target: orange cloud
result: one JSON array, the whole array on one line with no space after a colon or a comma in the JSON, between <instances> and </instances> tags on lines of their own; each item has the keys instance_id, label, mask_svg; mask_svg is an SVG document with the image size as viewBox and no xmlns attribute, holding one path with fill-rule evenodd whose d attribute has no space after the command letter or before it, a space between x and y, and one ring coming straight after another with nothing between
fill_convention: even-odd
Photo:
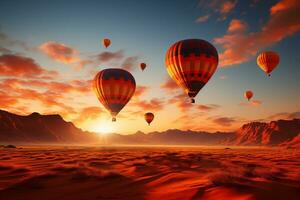
<instances>
[{"instance_id":1,"label":"orange cloud","mask_svg":"<svg viewBox=\"0 0 300 200\"><path fill-rule=\"evenodd\" d=\"M137 60L138 62L138 56L129 56L131 57L127 57L123 62L122 61L121 68L127 69L125 70L129 70L129 71L134 69L134 65L135 66L137 70L138 65Z\"/></svg>"},{"instance_id":2,"label":"orange cloud","mask_svg":"<svg viewBox=\"0 0 300 200\"><path fill-rule=\"evenodd\" d=\"M181 112L185 112L189 111L190 107L191 109L193 105L189 102L184 100L185 99L182 99L180 100L175 103L177 107Z\"/></svg>"},{"instance_id":3,"label":"orange cloud","mask_svg":"<svg viewBox=\"0 0 300 200\"><path fill-rule=\"evenodd\" d=\"M216 124L223 126L230 126L237 121L236 120L236 119L229 117L217 117L219 118L215 118L211 120Z\"/></svg>"},{"instance_id":4,"label":"orange cloud","mask_svg":"<svg viewBox=\"0 0 300 200\"><path fill-rule=\"evenodd\" d=\"M95 61L91 60L85 59L87 60L80 60L75 66L76 69L81 69L85 66L91 64L95 63L93 62Z\"/></svg>"},{"instance_id":5,"label":"orange cloud","mask_svg":"<svg viewBox=\"0 0 300 200\"><path fill-rule=\"evenodd\" d=\"M91 120L99 118L102 115L100 114L104 111L99 107L91 106L92 107L88 107L81 109L82 110L78 113L78 117L72 121L76 124L79 124L87 120Z\"/></svg>"},{"instance_id":6,"label":"orange cloud","mask_svg":"<svg viewBox=\"0 0 300 200\"><path fill-rule=\"evenodd\" d=\"M294 119L300 119L300 111L295 111L297 112L285 112L277 113L268 117L267 120L267 121L272 120L287 119L289 120Z\"/></svg>"},{"instance_id":7,"label":"orange cloud","mask_svg":"<svg viewBox=\"0 0 300 200\"><path fill-rule=\"evenodd\" d=\"M174 104L181 112L186 113L190 111L190 109L196 110L199 111L206 111L206 112L214 110L220 107L219 105L211 104L207 105L201 104L195 105L197 104L192 104L185 93L181 93L181 94L176 95L169 100L168 103L170 104Z\"/></svg>"},{"instance_id":8,"label":"orange cloud","mask_svg":"<svg viewBox=\"0 0 300 200\"><path fill-rule=\"evenodd\" d=\"M226 1L224 1L220 4L219 11L221 14L226 14L232 11L236 5L237 3L237 1L235 0L232 1L228 0Z\"/></svg>"},{"instance_id":9,"label":"orange cloud","mask_svg":"<svg viewBox=\"0 0 300 200\"><path fill-rule=\"evenodd\" d=\"M0 98L3 99L0 105L2 107L5 109L10 108L12 111L20 113L28 112L31 110L23 109L28 107L29 103L31 105L37 103L37 107L42 106L42 108L46 108L46 112L57 112L62 114L65 116L73 115L78 112L78 108L74 110L74 105L70 105L71 100L81 96L91 95L92 93L90 85L92 84L90 80L85 81L81 80L74 80L67 82L61 82L38 80L34 80L26 79L28 80L16 79L4 79L0 81ZM79 99L75 103L80 104ZM36 109L36 108L31 107L31 109ZM32 110L37 111L39 110Z\"/></svg>"},{"instance_id":10,"label":"orange cloud","mask_svg":"<svg viewBox=\"0 0 300 200\"><path fill-rule=\"evenodd\" d=\"M56 108L60 110L65 110L69 112L69 113L74 112L73 108L69 106L64 103L62 103L65 99L62 94L51 92L53 91L40 92L36 90L21 88L15 88L14 91L15 92L12 96L16 99L22 99L23 104L26 101L31 103L35 102L39 102L49 109L50 108Z\"/></svg>"},{"instance_id":11,"label":"orange cloud","mask_svg":"<svg viewBox=\"0 0 300 200\"><path fill-rule=\"evenodd\" d=\"M78 57L78 51L73 48L61 43L58 43L53 41L49 41L41 45L40 48L44 53L54 60L60 62L67 64L76 62L80 60Z\"/></svg>"},{"instance_id":12,"label":"orange cloud","mask_svg":"<svg viewBox=\"0 0 300 200\"><path fill-rule=\"evenodd\" d=\"M270 11L271 15L273 15L281 11L283 11L287 9L289 9L296 4L298 0L283 0L279 2L272 7L271 7Z\"/></svg>"},{"instance_id":13,"label":"orange cloud","mask_svg":"<svg viewBox=\"0 0 300 200\"><path fill-rule=\"evenodd\" d=\"M262 103L262 101L258 100L252 100L248 102L243 102L239 104L243 106L257 107L261 105Z\"/></svg>"},{"instance_id":14,"label":"orange cloud","mask_svg":"<svg viewBox=\"0 0 300 200\"><path fill-rule=\"evenodd\" d=\"M285 38L294 34L300 30L300 19L299 15L300 5L300 1L294 0L283 0L272 6L270 10L270 17L267 23L263 26L259 32L253 32L247 33L245 30L245 25L238 29L244 31L233 32L228 29L228 33L221 37L214 39L214 42L223 46L224 50L220 55L220 66L225 67L249 61L252 58L257 54L257 52L279 42ZM241 23L245 23L240 20L238 21ZM231 26L234 21L231 21ZM232 31L236 29L231 28Z\"/></svg>"},{"instance_id":15,"label":"orange cloud","mask_svg":"<svg viewBox=\"0 0 300 200\"><path fill-rule=\"evenodd\" d=\"M213 104L207 105L201 105L201 104L197 106L197 109L201 111L211 111L216 109L220 107L221 106Z\"/></svg>"},{"instance_id":16,"label":"orange cloud","mask_svg":"<svg viewBox=\"0 0 300 200\"><path fill-rule=\"evenodd\" d=\"M134 94L134 97L137 98L139 97L148 91L149 87L143 86L137 86Z\"/></svg>"},{"instance_id":17,"label":"orange cloud","mask_svg":"<svg viewBox=\"0 0 300 200\"><path fill-rule=\"evenodd\" d=\"M129 71L136 69L138 69L138 61L139 57L137 56L130 56L126 57L124 54L124 50L119 50L115 52L110 52L106 51L96 55L96 61L88 60L86 60L84 64L87 64L100 62L100 64L105 63L107 64L105 65L110 65L114 67L119 66L117 67L122 68Z\"/></svg>"},{"instance_id":18,"label":"orange cloud","mask_svg":"<svg viewBox=\"0 0 300 200\"><path fill-rule=\"evenodd\" d=\"M187 95L184 93L180 93L182 94L178 94L174 96L168 101L170 103L168 104L173 104L182 112L188 112L191 107L192 109L193 103L192 105L188 99Z\"/></svg>"},{"instance_id":19,"label":"orange cloud","mask_svg":"<svg viewBox=\"0 0 300 200\"><path fill-rule=\"evenodd\" d=\"M208 20L210 17L209 13L208 15L201 16L196 19L196 23L202 23L208 21Z\"/></svg>"},{"instance_id":20,"label":"orange cloud","mask_svg":"<svg viewBox=\"0 0 300 200\"><path fill-rule=\"evenodd\" d=\"M204 0L200 0L199 2L199 6L202 8L205 8L205 11L209 10L213 10L212 11L220 16L219 20L225 20L228 14L233 11L236 6L238 1L236 0L212 0L208 1ZM207 15L200 17L196 20L196 23L199 18L200 22L205 21L210 17L210 15L208 15L209 17L206 17Z\"/></svg>"},{"instance_id":21,"label":"orange cloud","mask_svg":"<svg viewBox=\"0 0 300 200\"><path fill-rule=\"evenodd\" d=\"M32 78L52 78L59 74L55 71L49 71L44 69L35 62L32 58L16 55L10 54L0 55L0 75L5 76L25 77Z\"/></svg>"},{"instance_id":22,"label":"orange cloud","mask_svg":"<svg viewBox=\"0 0 300 200\"><path fill-rule=\"evenodd\" d=\"M159 111L163 109L165 104L164 101L161 100L157 98L154 98L149 101L144 100L138 101L133 103L133 105L138 107L142 110L145 111L151 109L153 111Z\"/></svg>"},{"instance_id":23,"label":"orange cloud","mask_svg":"<svg viewBox=\"0 0 300 200\"><path fill-rule=\"evenodd\" d=\"M52 81L48 82L48 81L35 80L31 80L11 79L3 79L0 85L2 89L11 90L15 90L15 89L28 87L32 88L36 87L39 89L46 89L53 93L69 93L73 92L75 93L86 94L91 93L91 89L90 84L91 86L91 82L90 80L86 81L78 80L73 80L69 82L63 83L65 82L58 82Z\"/></svg>"},{"instance_id":24,"label":"orange cloud","mask_svg":"<svg viewBox=\"0 0 300 200\"><path fill-rule=\"evenodd\" d=\"M247 24L241 20L235 19L233 19L230 23L228 28L228 32L237 32L242 31L242 32L246 31L247 27Z\"/></svg>"},{"instance_id":25,"label":"orange cloud","mask_svg":"<svg viewBox=\"0 0 300 200\"><path fill-rule=\"evenodd\" d=\"M91 86L91 82L89 81L84 81L74 80L69 83L53 82L51 82L47 84L47 88L52 91L59 92L64 92L68 93L71 92L75 92L83 94L86 94L92 92Z\"/></svg>"},{"instance_id":26,"label":"orange cloud","mask_svg":"<svg viewBox=\"0 0 300 200\"><path fill-rule=\"evenodd\" d=\"M0 90L0 100L1 98L0 104L0 108L4 108L5 109L13 106L17 104L18 102L19 101L15 98L7 94L9 93L5 92L4 92Z\"/></svg>"},{"instance_id":27,"label":"orange cloud","mask_svg":"<svg viewBox=\"0 0 300 200\"><path fill-rule=\"evenodd\" d=\"M179 87L174 80L169 77L168 76L164 83L163 83L159 86L163 89L167 90L171 90L180 89L180 85Z\"/></svg>"},{"instance_id":28,"label":"orange cloud","mask_svg":"<svg viewBox=\"0 0 300 200\"><path fill-rule=\"evenodd\" d=\"M98 60L101 62L108 62L116 60L119 60L123 58L124 57L123 53L124 55L123 51L124 52L123 50L118 50L120 51L112 52L108 52L106 51L97 55Z\"/></svg>"}]
</instances>

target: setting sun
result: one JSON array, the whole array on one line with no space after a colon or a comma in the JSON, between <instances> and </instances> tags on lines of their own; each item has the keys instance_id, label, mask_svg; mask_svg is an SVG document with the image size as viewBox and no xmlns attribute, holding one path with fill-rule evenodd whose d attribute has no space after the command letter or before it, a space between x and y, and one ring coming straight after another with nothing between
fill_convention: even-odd
<instances>
[{"instance_id":1,"label":"setting sun","mask_svg":"<svg viewBox=\"0 0 300 200\"><path fill-rule=\"evenodd\" d=\"M96 123L92 125L91 124L91 129L93 132L102 133L106 134L111 133L115 131L115 128L114 128L112 123L106 122L99 122L101 123Z\"/></svg>"}]
</instances>

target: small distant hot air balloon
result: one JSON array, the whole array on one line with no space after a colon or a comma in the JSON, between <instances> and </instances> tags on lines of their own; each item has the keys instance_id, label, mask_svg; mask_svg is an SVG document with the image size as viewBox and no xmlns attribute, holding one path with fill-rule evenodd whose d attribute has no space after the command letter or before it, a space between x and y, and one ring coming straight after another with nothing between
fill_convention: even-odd
<instances>
[{"instance_id":1,"label":"small distant hot air balloon","mask_svg":"<svg viewBox=\"0 0 300 200\"><path fill-rule=\"evenodd\" d=\"M107 38L104 38L102 41L103 46L106 48L111 44L111 40Z\"/></svg>"},{"instance_id":2,"label":"small distant hot air balloon","mask_svg":"<svg viewBox=\"0 0 300 200\"><path fill-rule=\"evenodd\" d=\"M172 79L175 80L178 85L181 86L190 98L192 103L195 102L194 98L202 88L209 80L215 72L218 64L218 54L216 49L213 45L208 42L204 40L198 39L188 39L177 42L170 47L167 52L166 57L166 67L169 74Z\"/></svg>"},{"instance_id":3,"label":"small distant hot air balloon","mask_svg":"<svg viewBox=\"0 0 300 200\"><path fill-rule=\"evenodd\" d=\"M107 110L111 113L112 121L116 121L116 116L129 101L135 92L136 86L135 80L131 73L125 70L116 68L108 68L110 69L105 69L97 73L94 79L93 88L99 100Z\"/></svg>"},{"instance_id":4,"label":"small distant hot air balloon","mask_svg":"<svg viewBox=\"0 0 300 200\"><path fill-rule=\"evenodd\" d=\"M260 68L269 76L270 76L270 73L276 68L280 61L280 57L279 56L276 52L269 51L267 52L262 52L257 58L257 63Z\"/></svg>"},{"instance_id":5,"label":"small distant hot air balloon","mask_svg":"<svg viewBox=\"0 0 300 200\"><path fill-rule=\"evenodd\" d=\"M153 120L154 118L154 114L150 112L148 112L144 114L145 119L148 124L149 126L150 124Z\"/></svg>"},{"instance_id":6,"label":"small distant hot air balloon","mask_svg":"<svg viewBox=\"0 0 300 200\"><path fill-rule=\"evenodd\" d=\"M253 92L249 90L247 90L244 94L245 98L249 99L248 100L249 102L250 100L253 96Z\"/></svg>"},{"instance_id":7,"label":"small distant hot air balloon","mask_svg":"<svg viewBox=\"0 0 300 200\"><path fill-rule=\"evenodd\" d=\"M142 70L143 71L146 67L146 63L142 63L141 62L140 67Z\"/></svg>"}]
</instances>

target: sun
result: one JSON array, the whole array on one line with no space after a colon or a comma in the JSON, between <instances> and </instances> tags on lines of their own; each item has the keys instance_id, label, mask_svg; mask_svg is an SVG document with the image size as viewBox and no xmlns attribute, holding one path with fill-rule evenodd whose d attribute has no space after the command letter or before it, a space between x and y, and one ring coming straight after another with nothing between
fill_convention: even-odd
<instances>
[{"instance_id":1,"label":"sun","mask_svg":"<svg viewBox=\"0 0 300 200\"><path fill-rule=\"evenodd\" d=\"M102 122L94 124L91 128L92 131L95 132L105 134L113 133L115 131L114 127L109 123Z\"/></svg>"}]
</instances>

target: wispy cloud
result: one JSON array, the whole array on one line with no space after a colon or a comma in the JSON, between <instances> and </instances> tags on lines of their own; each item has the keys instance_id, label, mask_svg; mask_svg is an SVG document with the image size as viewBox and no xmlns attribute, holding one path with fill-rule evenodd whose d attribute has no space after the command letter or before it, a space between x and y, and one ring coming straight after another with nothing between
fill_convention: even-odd
<instances>
[{"instance_id":1,"label":"wispy cloud","mask_svg":"<svg viewBox=\"0 0 300 200\"><path fill-rule=\"evenodd\" d=\"M0 32L0 43L3 49L8 49L3 47L14 47L12 46L20 47L25 50L28 51L35 51L36 49L36 48L31 46L27 43L23 41L16 39L15 39L11 37L5 33L4 32ZM7 51L6 53L8 53Z\"/></svg>"},{"instance_id":2,"label":"wispy cloud","mask_svg":"<svg viewBox=\"0 0 300 200\"><path fill-rule=\"evenodd\" d=\"M269 19L266 24L264 24L258 32L247 32L246 29L247 25L244 21L237 19L232 20L228 28L228 33L221 37L214 39L214 42L223 46L224 50L220 55L220 67L228 67L232 65L240 64L248 61L256 55L259 51L275 44L279 42L285 38L292 35L296 33L300 30L300 20L299 15L300 5L300 1L294 0L282 0L270 8L270 15Z\"/></svg>"},{"instance_id":3,"label":"wispy cloud","mask_svg":"<svg viewBox=\"0 0 300 200\"><path fill-rule=\"evenodd\" d=\"M174 80L169 77L167 77L164 82L160 85L161 88L167 90L167 91L171 91L179 89L181 89Z\"/></svg>"},{"instance_id":4,"label":"wispy cloud","mask_svg":"<svg viewBox=\"0 0 300 200\"><path fill-rule=\"evenodd\" d=\"M211 17L210 16L208 13L207 15L201 16L196 19L196 23L203 23L207 21L209 21L207 20Z\"/></svg>"},{"instance_id":5,"label":"wispy cloud","mask_svg":"<svg viewBox=\"0 0 300 200\"><path fill-rule=\"evenodd\" d=\"M138 61L139 57L137 56L129 56L131 57L127 57L121 64L120 67L125 69L129 71L131 71L135 69L137 69L138 65Z\"/></svg>"},{"instance_id":6,"label":"wispy cloud","mask_svg":"<svg viewBox=\"0 0 300 200\"><path fill-rule=\"evenodd\" d=\"M101 53L97 55L97 59L102 63L110 62L113 61L117 61L124 58L124 50L119 50L115 52L111 52L107 51Z\"/></svg>"},{"instance_id":7,"label":"wispy cloud","mask_svg":"<svg viewBox=\"0 0 300 200\"><path fill-rule=\"evenodd\" d=\"M252 100L248 102L243 102L238 105L244 106L257 107L258 107L262 105L262 101L260 100Z\"/></svg>"},{"instance_id":8,"label":"wispy cloud","mask_svg":"<svg viewBox=\"0 0 300 200\"><path fill-rule=\"evenodd\" d=\"M54 71L50 71L45 69L38 64L37 65L36 61L31 58L18 55L10 54L5 54L0 56L0 75L5 76L19 77L38 78L50 78L50 79L58 75L58 72Z\"/></svg>"},{"instance_id":9,"label":"wispy cloud","mask_svg":"<svg viewBox=\"0 0 300 200\"><path fill-rule=\"evenodd\" d=\"M212 121L213 122L216 124L223 126L231 126L238 121L234 118L230 117L215 117L217 118L213 118Z\"/></svg>"},{"instance_id":10,"label":"wispy cloud","mask_svg":"<svg viewBox=\"0 0 300 200\"><path fill-rule=\"evenodd\" d=\"M150 109L152 111L158 111L163 110L164 106L165 106L165 102L163 100L156 98L154 98L148 101L146 100L138 100L136 101L131 104L132 105L137 107L144 112L144 111L148 111Z\"/></svg>"},{"instance_id":11,"label":"wispy cloud","mask_svg":"<svg viewBox=\"0 0 300 200\"><path fill-rule=\"evenodd\" d=\"M214 12L217 15L219 20L225 20L229 14L233 11L236 6L238 2L237 0L212 0L208 1L204 0L200 0L199 3L199 7L206 11L211 13L203 16L201 16L195 21L198 22L204 22L208 20Z\"/></svg>"},{"instance_id":12,"label":"wispy cloud","mask_svg":"<svg viewBox=\"0 0 300 200\"><path fill-rule=\"evenodd\" d=\"M54 60L60 62L67 64L76 62L80 60L78 56L79 52L75 49L62 43L60 43L53 41L49 41L40 45L40 49L47 55Z\"/></svg>"}]
</instances>

